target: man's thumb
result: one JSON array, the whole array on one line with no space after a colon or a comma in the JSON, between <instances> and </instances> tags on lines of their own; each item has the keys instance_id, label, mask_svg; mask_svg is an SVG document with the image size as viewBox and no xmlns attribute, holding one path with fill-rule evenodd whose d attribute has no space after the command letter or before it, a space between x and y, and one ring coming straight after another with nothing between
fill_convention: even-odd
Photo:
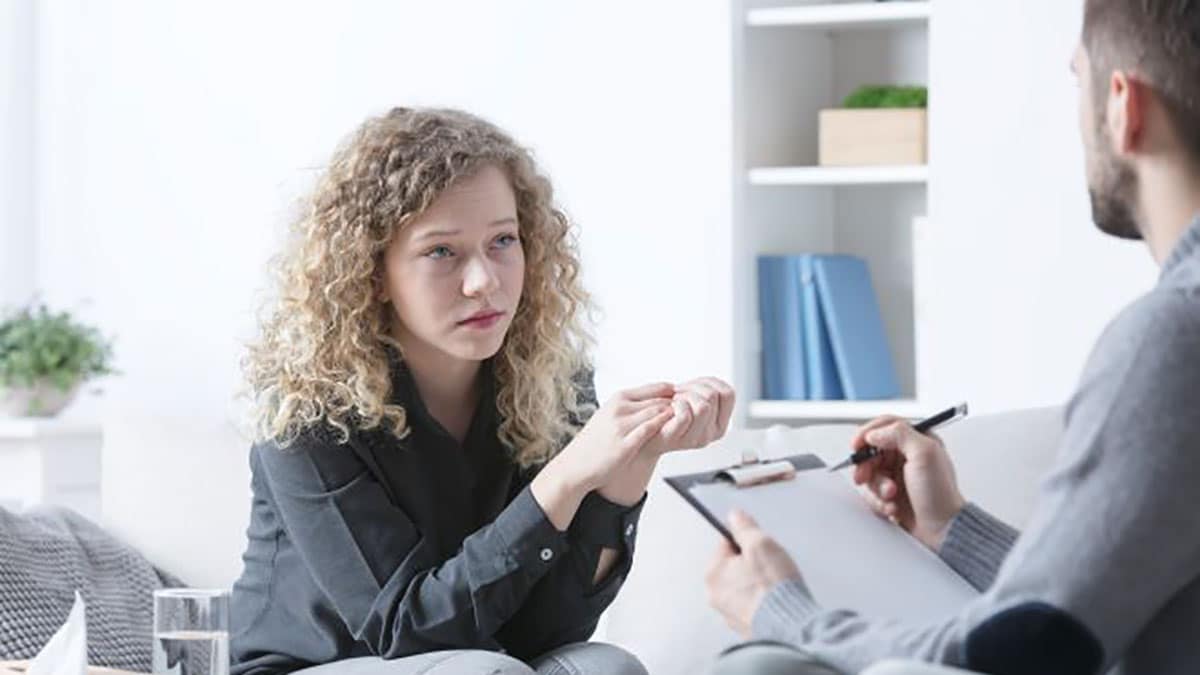
<instances>
[{"instance_id":1,"label":"man's thumb","mask_svg":"<svg viewBox=\"0 0 1200 675\"><path fill-rule=\"evenodd\" d=\"M734 509L729 516L729 520L732 532L739 537L742 533L759 529L756 521L742 510L738 509Z\"/></svg>"},{"instance_id":2,"label":"man's thumb","mask_svg":"<svg viewBox=\"0 0 1200 675\"><path fill-rule=\"evenodd\" d=\"M898 422L887 426L873 430L866 435L865 439L867 443L880 449L895 449L903 451L906 441L910 434L917 433L906 423Z\"/></svg>"}]
</instances>

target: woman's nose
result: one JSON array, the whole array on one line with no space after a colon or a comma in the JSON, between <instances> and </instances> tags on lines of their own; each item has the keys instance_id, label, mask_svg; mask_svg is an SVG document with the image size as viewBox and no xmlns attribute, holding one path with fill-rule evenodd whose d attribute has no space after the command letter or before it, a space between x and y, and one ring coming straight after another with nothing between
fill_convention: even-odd
<instances>
[{"instance_id":1,"label":"woman's nose","mask_svg":"<svg viewBox=\"0 0 1200 675\"><path fill-rule=\"evenodd\" d=\"M484 257L474 257L464 268L463 291L464 295L471 297L490 294L499 287L499 278L490 262Z\"/></svg>"}]
</instances>

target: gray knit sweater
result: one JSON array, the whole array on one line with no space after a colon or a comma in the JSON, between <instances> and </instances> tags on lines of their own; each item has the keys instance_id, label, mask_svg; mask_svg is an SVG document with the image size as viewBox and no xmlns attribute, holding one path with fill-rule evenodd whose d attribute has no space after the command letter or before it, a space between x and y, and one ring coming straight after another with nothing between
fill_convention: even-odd
<instances>
[{"instance_id":1,"label":"gray knit sweater","mask_svg":"<svg viewBox=\"0 0 1200 675\"><path fill-rule=\"evenodd\" d=\"M1119 315L1100 338L1066 411L1064 434L1054 468L1044 480L1033 517L1021 536L973 505L956 517L940 555L983 594L957 614L933 625L907 625L822 607L800 580L773 587L753 620L754 637L790 643L844 671L855 672L880 659L894 657L946 663L982 672L1067 675L1106 672L1164 675L1200 672L1200 457L1200 231L1198 217L1164 264L1158 286Z\"/></svg>"}]
</instances>

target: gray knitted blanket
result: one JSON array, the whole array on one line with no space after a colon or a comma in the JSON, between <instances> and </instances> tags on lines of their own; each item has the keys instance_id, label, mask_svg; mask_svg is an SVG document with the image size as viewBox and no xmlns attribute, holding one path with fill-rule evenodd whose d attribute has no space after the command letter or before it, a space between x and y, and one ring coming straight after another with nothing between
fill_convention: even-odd
<instances>
[{"instance_id":1,"label":"gray knitted blanket","mask_svg":"<svg viewBox=\"0 0 1200 675\"><path fill-rule=\"evenodd\" d=\"M156 570L139 553L78 514L64 508L44 507L19 513L0 508L0 660L32 658L66 620L78 589L86 602L89 664L144 672L151 671L152 592L155 588L180 585L178 581Z\"/></svg>"}]
</instances>

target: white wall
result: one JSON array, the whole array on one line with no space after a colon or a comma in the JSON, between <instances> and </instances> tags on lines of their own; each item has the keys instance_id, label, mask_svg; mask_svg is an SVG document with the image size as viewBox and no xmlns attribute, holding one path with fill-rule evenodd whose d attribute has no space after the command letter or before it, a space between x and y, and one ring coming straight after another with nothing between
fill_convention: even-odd
<instances>
[{"instance_id":1,"label":"white wall","mask_svg":"<svg viewBox=\"0 0 1200 675\"><path fill-rule=\"evenodd\" d=\"M597 356L601 394L656 378L681 379L710 369L706 306L720 280L707 275L710 235L728 216L728 9L722 1L566 3L551 2L178 3L53 0L42 6L39 41L39 281L49 300L81 309L115 336L121 377L109 381L103 404L86 400L74 414L103 414L107 422L104 511L120 532L192 582L225 584L237 572L246 508L245 446L228 428L242 340L252 332L254 302L265 281L262 269L292 206L338 141L365 117L399 103L461 106L493 119L536 149L581 228L587 282L605 311ZM199 560L167 545L180 520L216 550ZM178 490L179 480L206 490Z\"/></svg>"},{"instance_id":2,"label":"white wall","mask_svg":"<svg viewBox=\"0 0 1200 675\"><path fill-rule=\"evenodd\" d=\"M7 0L0 4L0 311L26 303L31 299L35 287L34 247L35 237L34 206L35 202L33 176L35 153L33 141L35 113L34 101L35 83L34 40L35 12L32 0Z\"/></svg>"},{"instance_id":3,"label":"white wall","mask_svg":"<svg viewBox=\"0 0 1200 675\"><path fill-rule=\"evenodd\" d=\"M1143 244L1123 242L1101 235L1091 223L1077 119L1077 91L1068 64L1079 34L1082 1L1011 0L987 3L986 12L975 2L937 0L931 35L931 123L930 252L939 259L929 279L936 291L925 298L936 328L928 332L925 355L936 363L932 400L968 400L980 411L1060 403L1071 393L1093 341L1120 307L1153 284L1157 271Z\"/></svg>"}]
</instances>

